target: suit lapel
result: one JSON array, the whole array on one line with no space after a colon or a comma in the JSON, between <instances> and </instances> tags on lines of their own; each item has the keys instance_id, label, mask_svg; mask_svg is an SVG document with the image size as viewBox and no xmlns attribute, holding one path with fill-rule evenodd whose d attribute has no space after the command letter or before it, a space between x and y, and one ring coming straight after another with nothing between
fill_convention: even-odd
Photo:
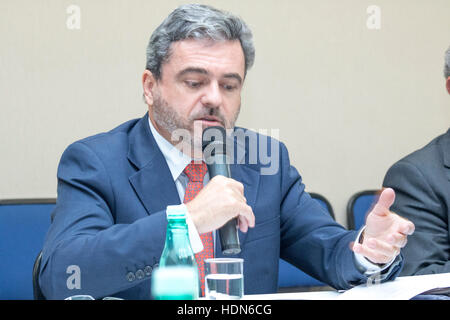
<instances>
[{"instance_id":1,"label":"suit lapel","mask_svg":"<svg viewBox=\"0 0 450 320\"><path fill-rule=\"evenodd\" d=\"M148 115L146 114L131 131L129 137L129 147L128 158L131 163L133 163L138 170L128 178L139 198L149 214L163 210L169 205L175 205L180 204L179 196L170 171L163 155L159 149L149 127L148 120Z\"/></svg>"}]
</instances>

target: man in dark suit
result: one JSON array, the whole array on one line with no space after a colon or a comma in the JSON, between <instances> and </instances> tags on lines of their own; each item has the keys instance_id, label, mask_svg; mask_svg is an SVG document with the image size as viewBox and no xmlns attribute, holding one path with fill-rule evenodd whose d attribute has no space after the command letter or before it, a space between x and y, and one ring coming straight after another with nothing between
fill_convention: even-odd
<instances>
[{"instance_id":1,"label":"man in dark suit","mask_svg":"<svg viewBox=\"0 0 450 320\"><path fill-rule=\"evenodd\" d=\"M203 254L208 246L216 257L223 255L215 231L235 216L239 222L239 234L242 251L238 256L244 259L244 293L268 293L277 291L278 260L280 256L317 278L337 288L348 288L377 276L382 282L392 279L399 273L402 258L399 253L407 237L414 229L414 225L388 210L395 197L393 190L387 188L367 219L366 227L359 231L348 231L334 221L306 191L298 171L291 166L285 146L276 140L234 126L241 105L241 91L247 70L253 65L254 51L251 32L242 20L230 14L203 5L184 5L175 10L153 33L147 51L147 66L142 79L145 101L148 105L148 113L143 118L129 121L111 131L81 140L70 145L62 156L58 170L58 199L44 247L40 276L40 285L46 298L59 299L78 294L89 294L95 297L114 296L130 299L151 299L151 278L153 269L157 267L164 246L167 206L176 205L187 213L189 231L196 253ZM206 171L198 141L204 128L218 125L249 138L250 144L233 136L236 149L230 166L231 178L219 176L211 178ZM192 182L190 170L203 173L203 188L193 197L185 197ZM270 163L258 157L263 149L270 150Z\"/></svg>"},{"instance_id":2,"label":"man in dark suit","mask_svg":"<svg viewBox=\"0 0 450 320\"><path fill-rule=\"evenodd\" d=\"M444 134L438 136L423 148L414 152L394 164L388 171L384 180L383 185L394 189L397 196L391 210L409 219L415 224L416 228L414 235L410 237L408 243L404 249L405 265L402 271L402 275L408 275L438 273L450 273L450 136L450 129ZM444 73L447 91L450 95L450 48L446 51Z\"/></svg>"}]
</instances>

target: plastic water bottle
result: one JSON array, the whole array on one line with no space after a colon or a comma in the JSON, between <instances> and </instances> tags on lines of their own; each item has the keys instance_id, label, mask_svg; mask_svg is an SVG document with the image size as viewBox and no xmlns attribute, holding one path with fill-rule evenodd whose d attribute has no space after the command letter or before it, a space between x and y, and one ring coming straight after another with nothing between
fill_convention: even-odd
<instances>
[{"instance_id":1,"label":"plastic water bottle","mask_svg":"<svg viewBox=\"0 0 450 320\"><path fill-rule=\"evenodd\" d=\"M165 246L159 263L159 267L154 273L152 277L152 294L155 299L166 300L193 300L198 298L199 290L198 269L193 251L190 243L186 221L186 210L177 206L168 206L166 212L168 221Z\"/></svg>"}]
</instances>

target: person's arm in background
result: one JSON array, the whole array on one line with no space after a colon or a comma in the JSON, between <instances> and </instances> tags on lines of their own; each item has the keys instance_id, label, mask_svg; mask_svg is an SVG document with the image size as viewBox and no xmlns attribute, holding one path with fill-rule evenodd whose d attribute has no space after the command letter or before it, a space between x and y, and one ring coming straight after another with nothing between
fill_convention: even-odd
<instances>
[{"instance_id":1,"label":"person's arm in background","mask_svg":"<svg viewBox=\"0 0 450 320\"><path fill-rule=\"evenodd\" d=\"M406 246L402 251L405 259L405 264L401 274L406 275L437 273L443 273L450 272L450 246L448 212L449 208L443 204L435 189L437 184L429 181L432 177L428 174L424 174L417 166L407 160L403 160L398 162L389 169L383 182L383 186L393 188L396 193L396 198L391 210L404 217L412 221L416 227L415 233L408 238L408 242ZM443 189L446 186L438 183Z\"/></svg>"}]
</instances>

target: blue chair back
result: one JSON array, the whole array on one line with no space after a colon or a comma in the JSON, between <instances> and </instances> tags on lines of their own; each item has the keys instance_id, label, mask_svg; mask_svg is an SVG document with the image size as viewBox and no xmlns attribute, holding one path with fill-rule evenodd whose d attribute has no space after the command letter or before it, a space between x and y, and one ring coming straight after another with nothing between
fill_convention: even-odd
<instances>
[{"instance_id":1,"label":"blue chair back","mask_svg":"<svg viewBox=\"0 0 450 320\"><path fill-rule=\"evenodd\" d=\"M0 300L33 300L33 286L32 277L33 267L35 260L42 248L45 236L50 224L50 216L56 201L55 199L26 199L22 200L0 200Z\"/></svg>"},{"instance_id":2,"label":"blue chair back","mask_svg":"<svg viewBox=\"0 0 450 320\"><path fill-rule=\"evenodd\" d=\"M279 288L304 287L314 287L327 286L324 283L309 275L305 273L301 270L284 260L280 258L279 263L279 267L278 284ZM312 198L319 202L320 205L325 208L333 219L335 218L333 209L329 201L325 197L320 194L316 193L309 193Z\"/></svg>"},{"instance_id":3,"label":"blue chair back","mask_svg":"<svg viewBox=\"0 0 450 320\"><path fill-rule=\"evenodd\" d=\"M349 229L358 230L364 225L367 214L376 202L379 196L380 190L365 190L355 193L349 200L347 206L347 220Z\"/></svg>"}]
</instances>

